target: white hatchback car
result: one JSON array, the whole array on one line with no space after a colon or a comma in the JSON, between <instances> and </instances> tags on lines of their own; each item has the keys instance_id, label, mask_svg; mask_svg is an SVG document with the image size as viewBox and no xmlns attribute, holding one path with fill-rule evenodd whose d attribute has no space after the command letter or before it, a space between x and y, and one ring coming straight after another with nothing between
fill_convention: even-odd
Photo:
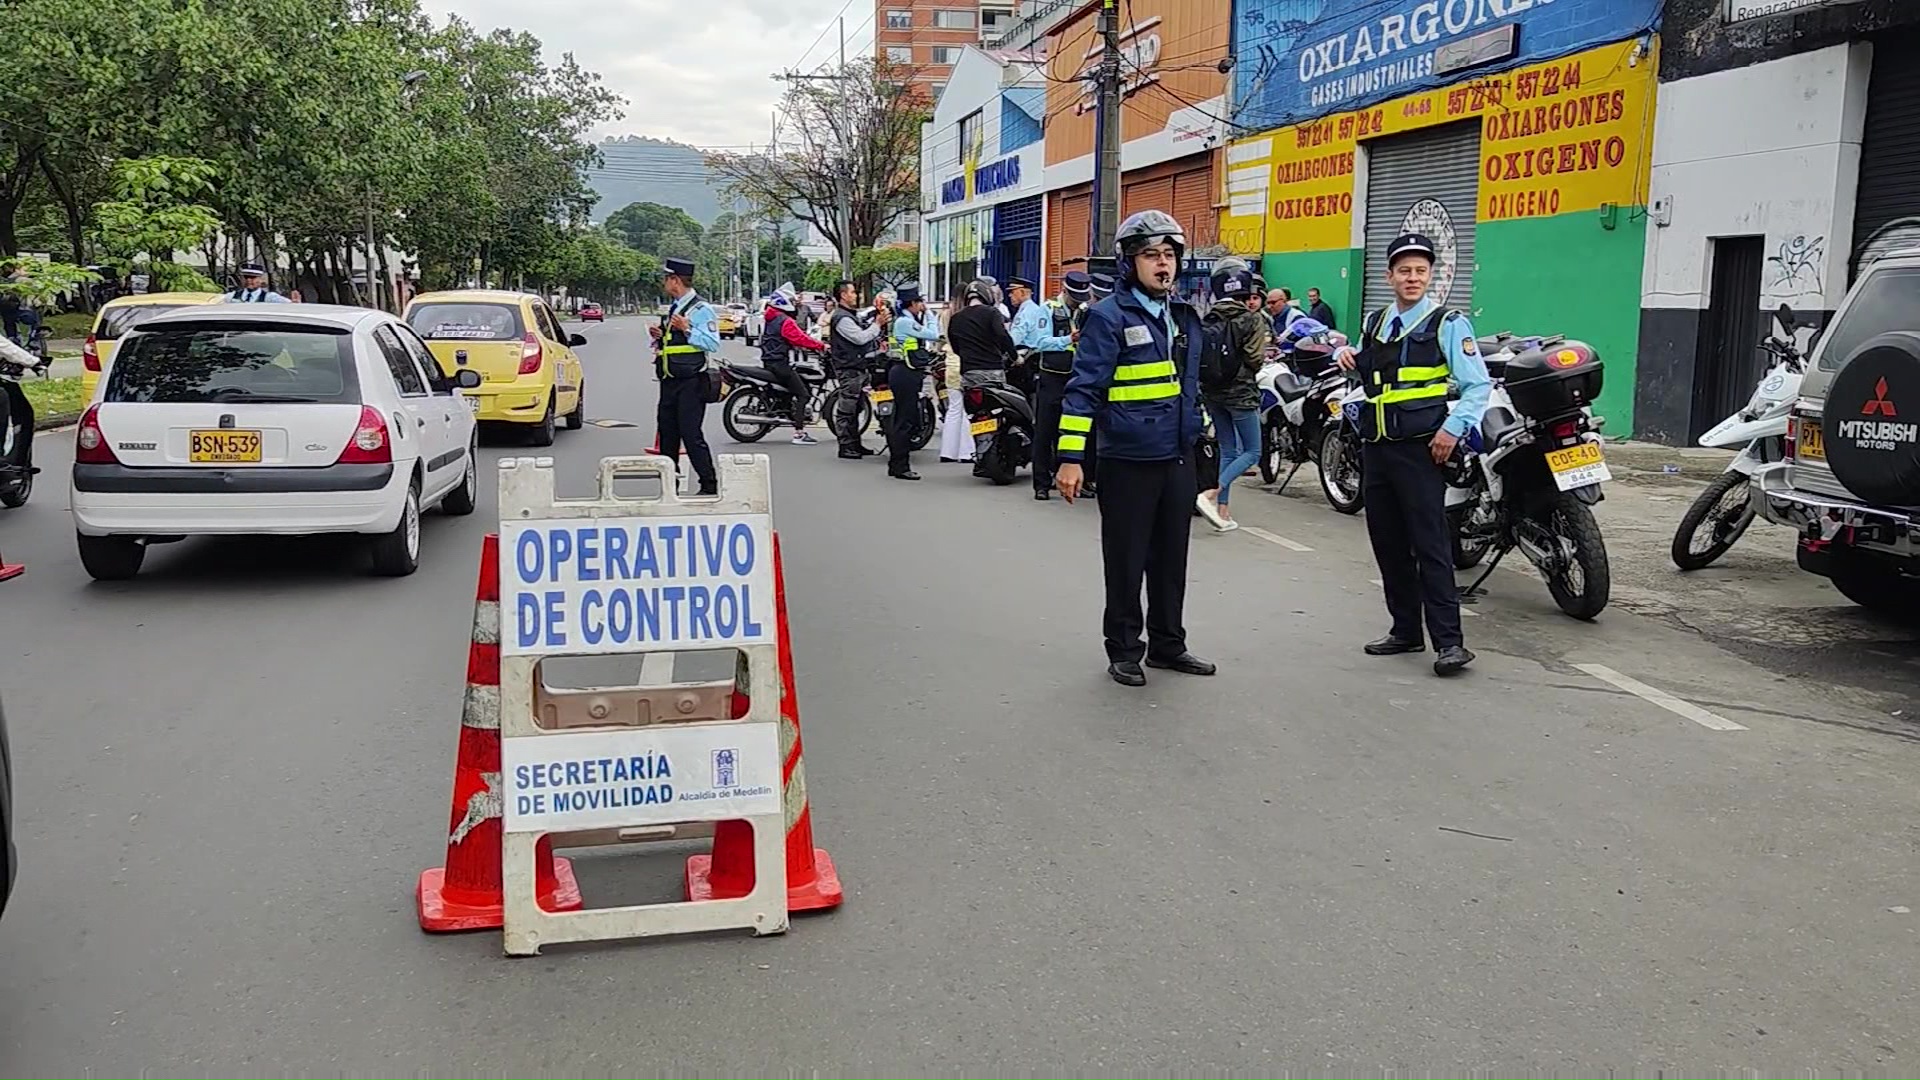
<instances>
[{"instance_id":1,"label":"white hatchback car","mask_svg":"<svg viewBox=\"0 0 1920 1080\"><path fill-rule=\"evenodd\" d=\"M449 378L406 322L380 311L323 305L216 305L187 309L150 320L123 341L105 385L78 425L71 503L82 565L97 580L124 580L138 573L147 545L202 535L355 533L368 535L374 572L392 576L411 574L418 565L421 511L437 505L450 514L472 513L477 499L476 426L472 401L459 391L479 385L480 374L463 368Z\"/></svg>"}]
</instances>

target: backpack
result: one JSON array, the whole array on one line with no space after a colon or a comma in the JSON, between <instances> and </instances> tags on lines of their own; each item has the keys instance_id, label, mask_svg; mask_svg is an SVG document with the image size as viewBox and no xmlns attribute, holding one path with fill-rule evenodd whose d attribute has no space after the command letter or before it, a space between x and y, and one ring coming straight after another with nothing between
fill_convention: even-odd
<instances>
[{"instance_id":1,"label":"backpack","mask_svg":"<svg viewBox=\"0 0 1920 1080\"><path fill-rule=\"evenodd\" d=\"M1209 319L1203 323L1203 336L1199 375L1201 390L1218 392L1227 389L1238 377L1243 367L1232 321Z\"/></svg>"}]
</instances>

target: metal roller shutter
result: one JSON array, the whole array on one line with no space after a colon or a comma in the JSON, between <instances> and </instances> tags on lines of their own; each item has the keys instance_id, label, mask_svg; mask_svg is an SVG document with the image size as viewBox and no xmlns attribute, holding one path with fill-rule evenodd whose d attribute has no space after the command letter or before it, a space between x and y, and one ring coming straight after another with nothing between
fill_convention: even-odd
<instances>
[{"instance_id":1,"label":"metal roller shutter","mask_svg":"<svg viewBox=\"0 0 1920 1080\"><path fill-rule=\"evenodd\" d=\"M1854 222L1852 273L1857 277L1859 266L1894 247L1910 247L1920 242L1920 66L1909 62L1915 48L1920 48L1920 35L1908 34L1876 40L1867 103Z\"/></svg>"},{"instance_id":2,"label":"metal roller shutter","mask_svg":"<svg viewBox=\"0 0 1920 1080\"><path fill-rule=\"evenodd\" d=\"M1121 216L1122 220L1142 210L1153 209L1171 212L1174 196L1174 177L1164 176L1156 179L1124 183Z\"/></svg>"},{"instance_id":3,"label":"metal roller shutter","mask_svg":"<svg viewBox=\"0 0 1920 1080\"><path fill-rule=\"evenodd\" d=\"M1066 259L1086 256L1091 224L1091 193L1084 192L1065 196L1055 195L1048 230L1049 263L1047 281L1041 284L1049 295L1062 281L1064 272L1062 264Z\"/></svg>"},{"instance_id":4,"label":"metal roller shutter","mask_svg":"<svg viewBox=\"0 0 1920 1080\"><path fill-rule=\"evenodd\" d=\"M1366 235L1364 305L1370 311L1392 301L1392 292L1385 280L1385 248L1401 233L1414 230L1430 236L1439 250L1432 295L1450 307L1466 311L1471 307L1476 213L1480 164L1480 120L1475 119L1366 142L1367 158Z\"/></svg>"},{"instance_id":5,"label":"metal roller shutter","mask_svg":"<svg viewBox=\"0 0 1920 1080\"><path fill-rule=\"evenodd\" d=\"M1213 242L1217 231L1217 215L1213 209L1214 187L1212 168L1208 167L1179 174L1175 177L1170 211L1186 232L1189 248L1201 247Z\"/></svg>"}]
</instances>

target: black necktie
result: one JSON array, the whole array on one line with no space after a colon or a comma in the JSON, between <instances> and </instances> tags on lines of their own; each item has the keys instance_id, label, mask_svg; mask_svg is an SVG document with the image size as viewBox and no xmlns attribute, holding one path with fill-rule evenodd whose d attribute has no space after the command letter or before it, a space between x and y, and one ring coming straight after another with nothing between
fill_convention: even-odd
<instances>
[{"instance_id":1,"label":"black necktie","mask_svg":"<svg viewBox=\"0 0 1920 1080\"><path fill-rule=\"evenodd\" d=\"M1396 339L1400 336L1402 329L1402 321L1400 315L1395 315L1390 323L1387 339L1389 342Z\"/></svg>"}]
</instances>

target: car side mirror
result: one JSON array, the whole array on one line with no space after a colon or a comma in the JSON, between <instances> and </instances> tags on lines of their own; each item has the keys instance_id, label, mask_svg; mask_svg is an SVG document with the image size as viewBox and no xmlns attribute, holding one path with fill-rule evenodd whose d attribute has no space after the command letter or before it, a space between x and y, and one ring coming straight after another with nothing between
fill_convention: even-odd
<instances>
[{"instance_id":1,"label":"car side mirror","mask_svg":"<svg viewBox=\"0 0 1920 1080\"><path fill-rule=\"evenodd\" d=\"M586 345L589 342L585 336L577 333L574 333L569 336L568 343L569 347L577 347Z\"/></svg>"},{"instance_id":2,"label":"car side mirror","mask_svg":"<svg viewBox=\"0 0 1920 1080\"><path fill-rule=\"evenodd\" d=\"M457 387L464 390L476 389L483 383L480 373L470 368L462 368L454 374L452 382Z\"/></svg>"}]
</instances>

